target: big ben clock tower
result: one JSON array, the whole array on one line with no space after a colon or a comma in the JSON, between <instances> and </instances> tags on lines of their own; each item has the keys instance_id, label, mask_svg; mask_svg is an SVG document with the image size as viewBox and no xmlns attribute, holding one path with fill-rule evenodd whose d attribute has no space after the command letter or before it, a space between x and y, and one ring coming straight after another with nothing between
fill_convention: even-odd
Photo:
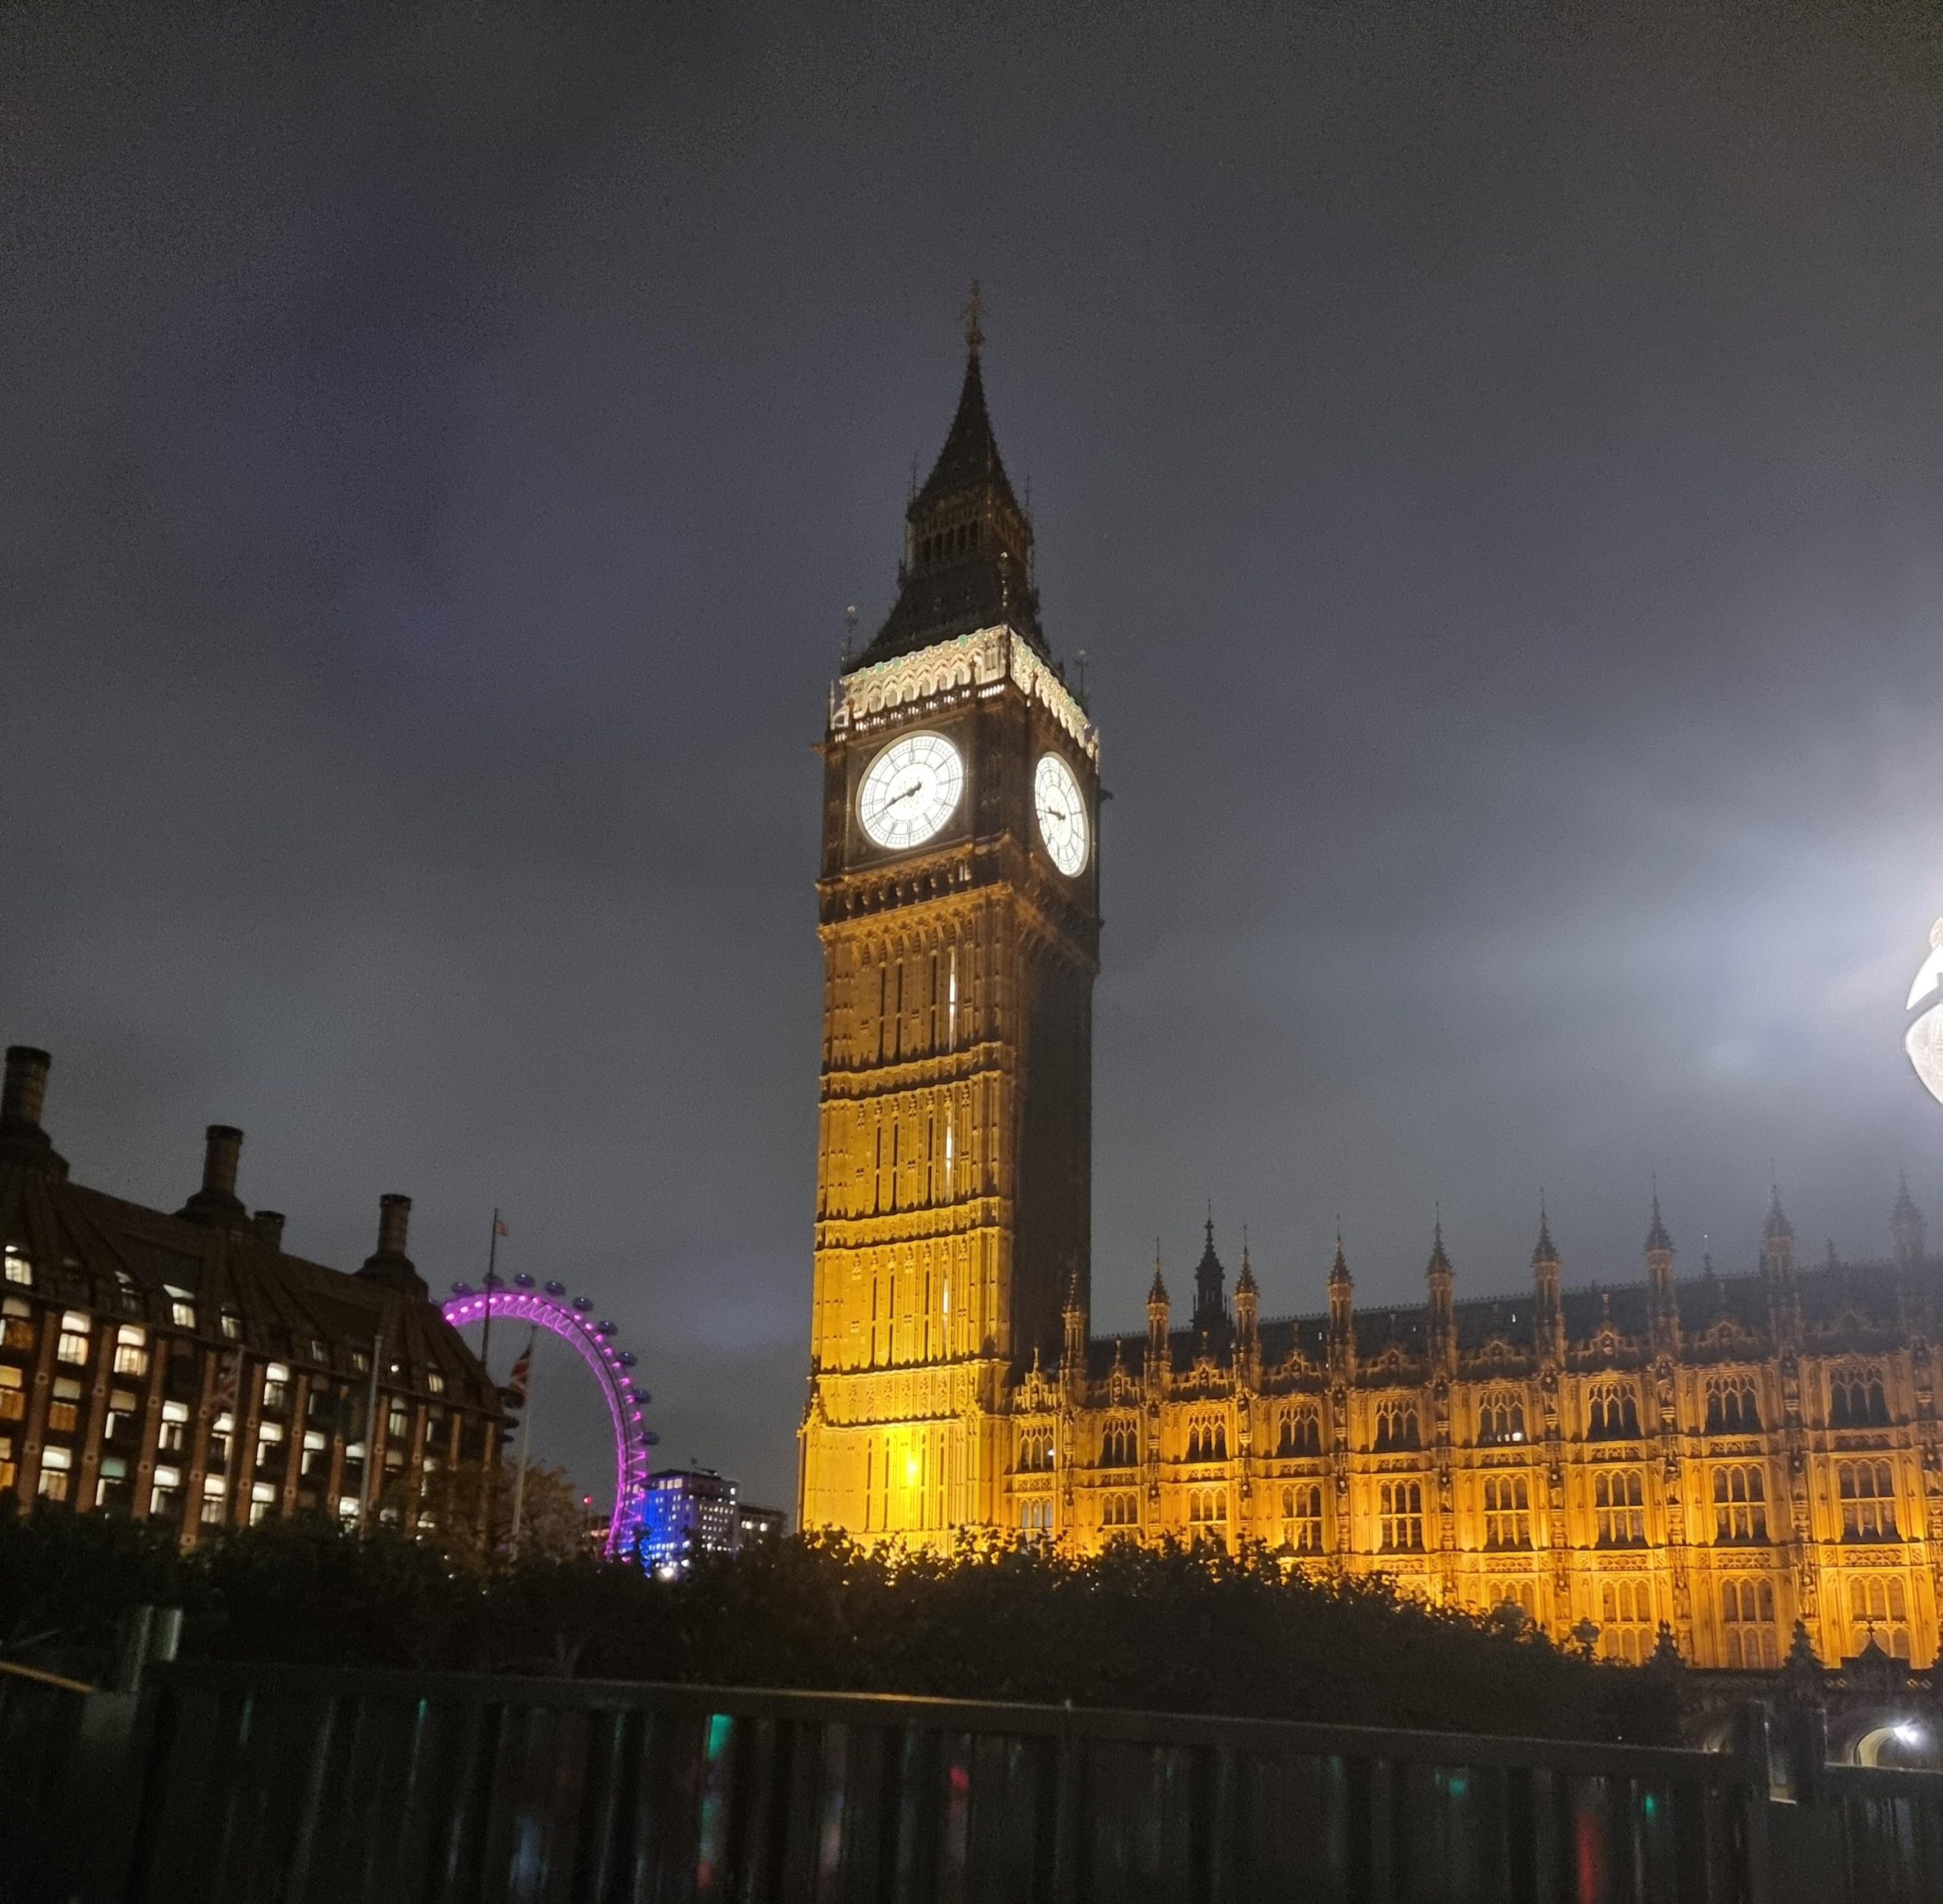
<instances>
[{"instance_id":1,"label":"big ben clock tower","mask_svg":"<svg viewBox=\"0 0 1943 1904\"><path fill-rule=\"evenodd\" d=\"M801 1524L921 1544L946 1544L956 1528L997 1521L1006 1466L1003 1408L1011 1384L1038 1359L1057 1360L1069 1298L1088 1307L1090 1229L1091 994L1098 960L1097 734L1044 642L1034 585L1031 531L1006 475L984 404L975 296L963 389L943 450L909 506L897 602L874 639L833 686L826 739L820 912L825 972L810 1395L801 1438Z\"/></svg>"}]
</instances>

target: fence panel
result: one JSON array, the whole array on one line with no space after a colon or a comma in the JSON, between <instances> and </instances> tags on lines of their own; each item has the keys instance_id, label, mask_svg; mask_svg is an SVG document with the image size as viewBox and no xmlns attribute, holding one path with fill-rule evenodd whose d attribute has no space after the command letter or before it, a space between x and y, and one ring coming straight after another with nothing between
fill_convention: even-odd
<instances>
[{"instance_id":1,"label":"fence panel","mask_svg":"<svg viewBox=\"0 0 1943 1904\"><path fill-rule=\"evenodd\" d=\"M130 1880L85 1893L90 1904L159 1904L186 1895L225 1904L1245 1904L1298 1899L1310 1904L1910 1904L1943 1896L1943 1776L1831 1768L1803 1804L1771 1803L1759 1757L889 1698L197 1665L161 1672L116 1774L141 1820ZM0 1691L0 1753L32 1771L1 1783L0 1827L62 1789L60 1761L80 1761L77 1724L46 1701Z\"/></svg>"}]
</instances>

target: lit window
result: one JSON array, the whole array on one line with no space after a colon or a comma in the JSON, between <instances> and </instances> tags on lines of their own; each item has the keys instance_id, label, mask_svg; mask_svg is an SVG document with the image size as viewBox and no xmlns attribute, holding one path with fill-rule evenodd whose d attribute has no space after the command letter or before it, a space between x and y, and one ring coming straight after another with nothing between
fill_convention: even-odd
<instances>
[{"instance_id":1,"label":"lit window","mask_svg":"<svg viewBox=\"0 0 1943 1904\"><path fill-rule=\"evenodd\" d=\"M35 1346L36 1334L32 1309L25 1298L11 1295L0 1299L0 1348L17 1350L30 1350Z\"/></svg>"},{"instance_id":2,"label":"lit window","mask_svg":"<svg viewBox=\"0 0 1943 1904\"><path fill-rule=\"evenodd\" d=\"M1531 1543L1528 1479L1523 1476L1487 1477L1483 1489L1487 1546L1495 1549L1527 1548Z\"/></svg>"},{"instance_id":3,"label":"lit window","mask_svg":"<svg viewBox=\"0 0 1943 1904\"><path fill-rule=\"evenodd\" d=\"M96 1483L95 1505L99 1508L130 1505L131 1490L127 1462L122 1457L104 1455L101 1460Z\"/></svg>"},{"instance_id":4,"label":"lit window","mask_svg":"<svg viewBox=\"0 0 1943 1904\"><path fill-rule=\"evenodd\" d=\"M357 1519L361 1512L361 1503L358 1497L354 1495L342 1495L338 1499L338 1512L341 1519L348 1522Z\"/></svg>"},{"instance_id":5,"label":"lit window","mask_svg":"<svg viewBox=\"0 0 1943 1904\"><path fill-rule=\"evenodd\" d=\"M57 1433L73 1433L77 1430L81 1392L80 1383L71 1379L56 1379L53 1383L47 1421L49 1431Z\"/></svg>"},{"instance_id":6,"label":"lit window","mask_svg":"<svg viewBox=\"0 0 1943 1904\"><path fill-rule=\"evenodd\" d=\"M1423 1546L1422 1491L1420 1482L1410 1480L1382 1483L1379 1493L1379 1521L1380 1545L1383 1551L1422 1551Z\"/></svg>"},{"instance_id":7,"label":"lit window","mask_svg":"<svg viewBox=\"0 0 1943 1904\"><path fill-rule=\"evenodd\" d=\"M272 1511L276 1499L276 1489L269 1483L257 1483L252 1486L249 1514L250 1525L254 1526L260 1524Z\"/></svg>"},{"instance_id":8,"label":"lit window","mask_svg":"<svg viewBox=\"0 0 1943 1904\"><path fill-rule=\"evenodd\" d=\"M37 1487L38 1497L51 1502L65 1502L68 1499L73 1458L72 1452L66 1448L50 1446L42 1450L40 1472Z\"/></svg>"},{"instance_id":9,"label":"lit window","mask_svg":"<svg viewBox=\"0 0 1943 1904\"><path fill-rule=\"evenodd\" d=\"M1764 1542L1768 1538L1765 1504L1765 1475L1757 1465L1717 1467L1714 1474L1713 1496L1715 1508L1717 1542Z\"/></svg>"},{"instance_id":10,"label":"lit window","mask_svg":"<svg viewBox=\"0 0 1943 1904\"><path fill-rule=\"evenodd\" d=\"M1305 1483L1283 1488L1281 1502L1286 1545L1298 1553L1321 1553L1323 1543L1322 1489L1319 1484Z\"/></svg>"},{"instance_id":11,"label":"lit window","mask_svg":"<svg viewBox=\"0 0 1943 1904\"><path fill-rule=\"evenodd\" d=\"M1771 1581L1727 1579L1721 1586L1722 1619L1727 1665L1735 1668L1771 1669L1778 1663L1775 1630L1775 1599Z\"/></svg>"},{"instance_id":12,"label":"lit window","mask_svg":"<svg viewBox=\"0 0 1943 1904\"><path fill-rule=\"evenodd\" d=\"M225 1518L226 1503L226 1484L222 1477L216 1475L206 1475L200 1518L203 1525L215 1525L222 1524Z\"/></svg>"},{"instance_id":13,"label":"lit window","mask_svg":"<svg viewBox=\"0 0 1943 1904\"><path fill-rule=\"evenodd\" d=\"M1603 1585L1599 1650L1603 1657L1631 1664L1644 1664L1651 1658L1655 1643L1655 1629L1652 1616L1652 1587L1645 1580L1622 1580Z\"/></svg>"},{"instance_id":14,"label":"lit window","mask_svg":"<svg viewBox=\"0 0 1943 1904\"><path fill-rule=\"evenodd\" d=\"M219 1329L225 1338L233 1341L241 1339L241 1327L240 1318L235 1312L225 1309L219 1315Z\"/></svg>"},{"instance_id":15,"label":"lit window","mask_svg":"<svg viewBox=\"0 0 1943 1904\"><path fill-rule=\"evenodd\" d=\"M124 1325L118 1327L113 1362L113 1372L118 1375L140 1376L147 1373L148 1361L146 1330L137 1326Z\"/></svg>"},{"instance_id":16,"label":"lit window","mask_svg":"<svg viewBox=\"0 0 1943 1904\"><path fill-rule=\"evenodd\" d=\"M178 1401L163 1402L158 1446L158 1452L178 1455L186 1452L188 1409L187 1404Z\"/></svg>"},{"instance_id":17,"label":"lit window","mask_svg":"<svg viewBox=\"0 0 1943 1904\"><path fill-rule=\"evenodd\" d=\"M88 1316L79 1312L68 1311L62 1315L56 1353L58 1360L74 1364L85 1364L88 1357L92 1324Z\"/></svg>"},{"instance_id":18,"label":"lit window","mask_svg":"<svg viewBox=\"0 0 1943 1904\"><path fill-rule=\"evenodd\" d=\"M1227 1499L1226 1488L1211 1488L1189 1490L1189 1520L1192 1524L1211 1524L1226 1522L1227 1517Z\"/></svg>"},{"instance_id":19,"label":"lit window","mask_svg":"<svg viewBox=\"0 0 1943 1904\"><path fill-rule=\"evenodd\" d=\"M157 1466L153 1471L150 1512L152 1516L172 1519L180 1513L181 1471L175 1467Z\"/></svg>"},{"instance_id":20,"label":"lit window","mask_svg":"<svg viewBox=\"0 0 1943 1904\"><path fill-rule=\"evenodd\" d=\"M370 1359L367 1352L361 1349L351 1351L350 1359L354 1371L361 1375L369 1373Z\"/></svg>"},{"instance_id":21,"label":"lit window","mask_svg":"<svg viewBox=\"0 0 1943 1904\"><path fill-rule=\"evenodd\" d=\"M197 1326L197 1315L195 1305L190 1291L172 1285L165 1285L165 1292L169 1299L172 1322L176 1328L193 1330Z\"/></svg>"},{"instance_id":22,"label":"lit window","mask_svg":"<svg viewBox=\"0 0 1943 1904\"><path fill-rule=\"evenodd\" d=\"M1614 1470L1601 1472L1595 1476L1595 1502L1599 1545L1607 1546L1644 1545L1645 1537L1642 1477L1637 1470Z\"/></svg>"},{"instance_id":23,"label":"lit window","mask_svg":"<svg viewBox=\"0 0 1943 1904\"><path fill-rule=\"evenodd\" d=\"M265 1408L281 1409L288 1405L290 1370L287 1366L276 1362L265 1364L263 1405Z\"/></svg>"},{"instance_id":24,"label":"lit window","mask_svg":"<svg viewBox=\"0 0 1943 1904\"><path fill-rule=\"evenodd\" d=\"M1522 1444L1526 1439L1523 1399L1513 1394L1500 1392L1487 1395L1479 1407L1478 1439L1481 1445Z\"/></svg>"},{"instance_id":25,"label":"lit window","mask_svg":"<svg viewBox=\"0 0 1943 1904\"><path fill-rule=\"evenodd\" d=\"M9 1244L5 1250L5 1279L7 1283L32 1288L34 1279L32 1261L18 1246Z\"/></svg>"},{"instance_id":26,"label":"lit window","mask_svg":"<svg viewBox=\"0 0 1943 1904\"><path fill-rule=\"evenodd\" d=\"M24 1418L24 1373L18 1367L10 1365L0 1365L0 1420L17 1420Z\"/></svg>"},{"instance_id":27,"label":"lit window","mask_svg":"<svg viewBox=\"0 0 1943 1904\"><path fill-rule=\"evenodd\" d=\"M1911 1657L1907 1597L1904 1581L1900 1577L1854 1578L1850 1583L1850 1609L1853 1625L1853 1650L1860 1654L1872 1638L1880 1650L1896 1659L1907 1660Z\"/></svg>"},{"instance_id":28,"label":"lit window","mask_svg":"<svg viewBox=\"0 0 1943 1904\"><path fill-rule=\"evenodd\" d=\"M120 1305L124 1313L136 1315L142 1314L143 1307L141 1292L132 1278L124 1270L115 1270L118 1295Z\"/></svg>"},{"instance_id":29,"label":"lit window","mask_svg":"<svg viewBox=\"0 0 1943 1904\"><path fill-rule=\"evenodd\" d=\"M321 1432L307 1431L304 1434L302 1446L301 1473L304 1478L316 1478L328 1468L328 1438Z\"/></svg>"},{"instance_id":30,"label":"lit window","mask_svg":"<svg viewBox=\"0 0 1943 1904\"><path fill-rule=\"evenodd\" d=\"M1838 1471L1844 1540L1859 1541L1890 1541L1897 1539L1893 1472L1888 1461L1861 1461L1838 1463Z\"/></svg>"},{"instance_id":31,"label":"lit window","mask_svg":"<svg viewBox=\"0 0 1943 1904\"><path fill-rule=\"evenodd\" d=\"M446 1392L446 1378L441 1372L435 1370L428 1372L426 1377L427 1387L430 1393L441 1395Z\"/></svg>"},{"instance_id":32,"label":"lit window","mask_svg":"<svg viewBox=\"0 0 1943 1904\"><path fill-rule=\"evenodd\" d=\"M0 1436L0 1493L12 1489L17 1483L17 1473L14 1438L10 1436Z\"/></svg>"},{"instance_id":33,"label":"lit window","mask_svg":"<svg viewBox=\"0 0 1943 1904\"><path fill-rule=\"evenodd\" d=\"M259 1426L256 1465L260 1472L272 1468L280 1461L285 1432L281 1424L272 1422L262 1422Z\"/></svg>"}]
</instances>

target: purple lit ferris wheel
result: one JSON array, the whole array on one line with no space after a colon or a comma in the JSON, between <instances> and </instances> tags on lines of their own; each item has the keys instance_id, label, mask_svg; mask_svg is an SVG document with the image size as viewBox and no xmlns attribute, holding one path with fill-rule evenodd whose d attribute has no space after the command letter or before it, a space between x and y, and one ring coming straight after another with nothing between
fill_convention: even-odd
<instances>
[{"instance_id":1,"label":"purple lit ferris wheel","mask_svg":"<svg viewBox=\"0 0 1943 1904\"><path fill-rule=\"evenodd\" d=\"M636 1356L613 1345L614 1323L593 1319L593 1303L587 1297L568 1297L565 1285L554 1281L537 1288L530 1275L519 1275L507 1283L490 1277L490 1289L477 1291L459 1282L442 1307L443 1319L455 1329L485 1322L490 1310L493 1319L525 1320L570 1343L591 1370L608 1405L614 1435L616 1467L615 1504L605 1549L609 1556L631 1556L637 1543L649 1479L650 1451L658 1438L644 1425L643 1410L651 1398L632 1379Z\"/></svg>"}]
</instances>

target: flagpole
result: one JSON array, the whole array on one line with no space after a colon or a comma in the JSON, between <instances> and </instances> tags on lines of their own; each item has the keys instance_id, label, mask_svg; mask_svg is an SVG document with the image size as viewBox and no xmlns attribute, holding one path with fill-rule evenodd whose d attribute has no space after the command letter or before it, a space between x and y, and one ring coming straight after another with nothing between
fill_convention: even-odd
<instances>
[{"instance_id":1,"label":"flagpole","mask_svg":"<svg viewBox=\"0 0 1943 1904\"><path fill-rule=\"evenodd\" d=\"M516 1559L521 1527L524 1490L533 1409L534 1366L531 1359L537 1341L537 1329L536 1325L527 1351L528 1361L524 1408L522 1413L521 1443L515 1480L509 1543L509 1558Z\"/></svg>"},{"instance_id":2,"label":"flagpole","mask_svg":"<svg viewBox=\"0 0 1943 1904\"><path fill-rule=\"evenodd\" d=\"M479 1361L487 1376L489 1395L493 1389L490 1360L493 1294L496 1279L496 1244L505 1230L498 1206L493 1209L489 1244L489 1263L485 1281L485 1307ZM479 1530L482 1559L490 1559L490 1473L496 1465L496 1444L483 1449L480 1466ZM490 1441L492 1433L490 1422L483 1425Z\"/></svg>"},{"instance_id":3,"label":"flagpole","mask_svg":"<svg viewBox=\"0 0 1943 1904\"><path fill-rule=\"evenodd\" d=\"M490 1349L496 1256L496 1244L502 1231L499 1207L494 1206L492 1215L488 1267L486 1277L486 1301L480 1360L490 1379Z\"/></svg>"}]
</instances>

